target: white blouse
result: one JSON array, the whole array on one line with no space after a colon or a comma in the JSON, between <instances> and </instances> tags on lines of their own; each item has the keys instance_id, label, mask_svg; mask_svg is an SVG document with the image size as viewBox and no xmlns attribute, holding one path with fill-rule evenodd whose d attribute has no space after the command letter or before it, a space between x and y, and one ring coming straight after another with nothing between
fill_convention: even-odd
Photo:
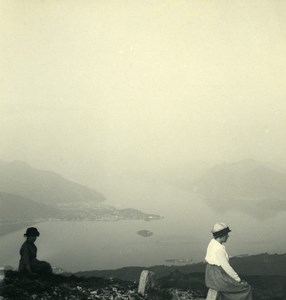
<instances>
[{"instance_id":1,"label":"white blouse","mask_svg":"<svg viewBox=\"0 0 286 300\"><path fill-rule=\"evenodd\" d=\"M229 258L227 254L224 246L214 239L212 239L209 244L208 246L206 255L205 259L209 264L214 265L221 266L226 273L237 281L240 282L241 280L237 273L234 270L230 265L229 262Z\"/></svg>"}]
</instances>

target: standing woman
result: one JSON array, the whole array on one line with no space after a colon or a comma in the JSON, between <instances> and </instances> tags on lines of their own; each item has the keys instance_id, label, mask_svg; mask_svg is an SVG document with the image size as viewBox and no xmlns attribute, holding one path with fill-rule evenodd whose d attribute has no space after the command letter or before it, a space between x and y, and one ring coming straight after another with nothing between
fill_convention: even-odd
<instances>
[{"instance_id":1,"label":"standing woman","mask_svg":"<svg viewBox=\"0 0 286 300\"><path fill-rule=\"evenodd\" d=\"M229 258L226 252L225 248L226 247L222 244L227 242L229 236L230 228L224 223L216 223L214 226L212 231L213 237L208 246L206 255L205 259L207 263L205 277L206 286L217 291L218 291L218 299L223 300L252 300L252 293L251 286L245 281L241 280L239 276L229 264Z\"/></svg>"},{"instance_id":2,"label":"standing woman","mask_svg":"<svg viewBox=\"0 0 286 300\"><path fill-rule=\"evenodd\" d=\"M48 274L52 273L52 269L50 264L49 263L44 261L40 261L36 258L37 256L37 248L35 244L34 243L39 236L40 234L36 227L29 227L31 228L27 228L26 233L23 235L26 237L26 241L23 244L20 250L20 254L21 258L19 264L19 272L33 273L44 274Z\"/></svg>"}]
</instances>

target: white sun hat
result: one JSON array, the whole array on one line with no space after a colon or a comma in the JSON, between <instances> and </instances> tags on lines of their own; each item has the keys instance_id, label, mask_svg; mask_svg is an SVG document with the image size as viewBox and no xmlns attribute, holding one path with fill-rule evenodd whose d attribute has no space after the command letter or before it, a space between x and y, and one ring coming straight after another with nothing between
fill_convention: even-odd
<instances>
[{"instance_id":1,"label":"white sun hat","mask_svg":"<svg viewBox=\"0 0 286 300\"><path fill-rule=\"evenodd\" d=\"M214 237L220 237L225 235L229 233L230 231L231 233L231 229L226 224L222 222L217 222L219 223L214 224L213 229L211 231Z\"/></svg>"}]
</instances>

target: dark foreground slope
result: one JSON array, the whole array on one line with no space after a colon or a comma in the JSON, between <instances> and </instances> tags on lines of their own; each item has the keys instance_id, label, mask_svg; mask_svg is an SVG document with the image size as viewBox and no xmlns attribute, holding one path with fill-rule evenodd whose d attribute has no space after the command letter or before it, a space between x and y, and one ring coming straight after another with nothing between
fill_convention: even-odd
<instances>
[{"instance_id":1,"label":"dark foreground slope","mask_svg":"<svg viewBox=\"0 0 286 300\"><path fill-rule=\"evenodd\" d=\"M200 300L205 299L207 292L204 282L204 273L182 273L177 270L168 275L155 279L155 288L143 297L137 293L138 285L138 281L126 281L115 279L107 279L96 277L92 277L86 278L73 276L51 275L47 277L23 277L17 272L12 271L6 272L6 276L1 286L0 291L1 299L10 300L28 300L32 299L37 300L59 299L68 300L76 299L83 300L101 299L104 300L110 299L117 300L138 300L142 299L151 300ZM245 276L244 278L253 286L254 300L281 300L286 299L286 276Z\"/></svg>"},{"instance_id":2,"label":"dark foreground slope","mask_svg":"<svg viewBox=\"0 0 286 300\"><path fill-rule=\"evenodd\" d=\"M14 271L8 271L2 284L0 290L1 299L18 300L46 300L50 299L59 300L70 300L74 299L85 300L100 299L104 300L111 299L120 299L137 300L144 299L149 300L153 299L156 300L171 299L171 295L166 291L159 291L159 290L144 297L139 295L137 292L138 284L135 282L131 282L119 280L107 279L93 277L88 279L71 276L54 275L54 274L47 276L24 276Z\"/></svg>"},{"instance_id":3,"label":"dark foreground slope","mask_svg":"<svg viewBox=\"0 0 286 300\"><path fill-rule=\"evenodd\" d=\"M255 255L238 257L231 257L230 263L243 279L249 282L253 288L254 295L254 299L275 300L281 299L286 299L286 254L273 254L263 253ZM204 277L205 263L190 264L181 266L156 266L145 268L155 273L157 285L163 290L176 289L186 291L191 291L198 295L206 295L207 290L204 281ZM108 270L81 272L76 275L88 277L91 276L96 276L108 278L111 277L126 280L138 280L144 267L126 267L115 270Z\"/></svg>"}]
</instances>

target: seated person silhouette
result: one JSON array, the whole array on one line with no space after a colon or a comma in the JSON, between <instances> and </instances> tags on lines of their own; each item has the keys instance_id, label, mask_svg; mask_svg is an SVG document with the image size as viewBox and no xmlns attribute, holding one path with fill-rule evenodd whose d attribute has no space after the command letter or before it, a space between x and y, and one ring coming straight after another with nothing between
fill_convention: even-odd
<instances>
[{"instance_id":1,"label":"seated person silhouette","mask_svg":"<svg viewBox=\"0 0 286 300\"><path fill-rule=\"evenodd\" d=\"M19 272L25 273L36 274L50 274L52 273L52 269L50 264L49 263L45 261L41 261L37 259L37 248L35 244L34 243L39 236L40 234L36 227L28 227L24 236L25 238L26 236L26 240L21 247L20 251L20 255L21 257L19 263Z\"/></svg>"}]
</instances>

